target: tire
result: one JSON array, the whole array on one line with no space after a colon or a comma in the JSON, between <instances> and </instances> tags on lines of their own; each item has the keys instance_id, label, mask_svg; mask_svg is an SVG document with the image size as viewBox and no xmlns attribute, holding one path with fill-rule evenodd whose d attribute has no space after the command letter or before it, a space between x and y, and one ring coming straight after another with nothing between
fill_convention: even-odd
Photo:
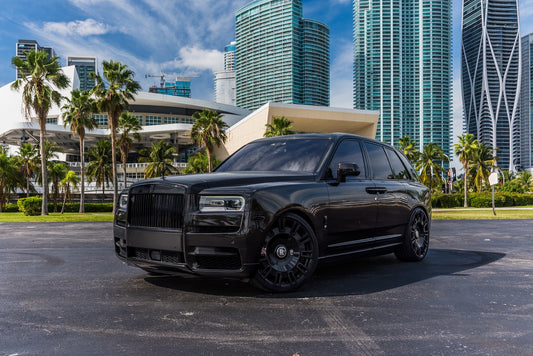
<instances>
[{"instance_id":1,"label":"tire","mask_svg":"<svg viewBox=\"0 0 533 356\"><path fill-rule=\"evenodd\" d=\"M318 245L315 233L308 223L302 218L296 214L288 213L280 217L270 228L267 232L260 253L258 269L252 280L252 284L266 291L285 292L296 290L308 281L315 271L318 260Z\"/></svg>"},{"instance_id":2,"label":"tire","mask_svg":"<svg viewBox=\"0 0 533 356\"><path fill-rule=\"evenodd\" d=\"M402 245L394 252L397 258L404 261L420 261L424 259L428 251L430 235L430 221L426 212L421 208L416 208L412 213L406 231L404 234Z\"/></svg>"}]
</instances>

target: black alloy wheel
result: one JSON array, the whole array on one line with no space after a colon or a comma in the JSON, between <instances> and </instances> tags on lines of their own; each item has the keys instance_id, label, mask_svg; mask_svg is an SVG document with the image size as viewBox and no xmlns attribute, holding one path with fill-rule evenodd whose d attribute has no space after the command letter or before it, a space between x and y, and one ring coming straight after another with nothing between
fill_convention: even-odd
<instances>
[{"instance_id":1,"label":"black alloy wheel","mask_svg":"<svg viewBox=\"0 0 533 356\"><path fill-rule=\"evenodd\" d=\"M296 214L289 213L280 217L267 232L260 254L258 270L253 279L253 283L260 288L268 291L283 292L291 291L301 287L304 283L310 279L316 268L318 259L318 244L314 231L305 220Z\"/></svg>"},{"instance_id":2,"label":"black alloy wheel","mask_svg":"<svg viewBox=\"0 0 533 356\"><path fill-rule=\"evenodd\" d=\"M430 229L430 221L428 216L424 210L420 208L416 208L411 215L408 227L404 235L404 240L402 244L395 252L396 257L405 261L419 261L425 258L429 247Z\"/></svg>"}]
</instances>

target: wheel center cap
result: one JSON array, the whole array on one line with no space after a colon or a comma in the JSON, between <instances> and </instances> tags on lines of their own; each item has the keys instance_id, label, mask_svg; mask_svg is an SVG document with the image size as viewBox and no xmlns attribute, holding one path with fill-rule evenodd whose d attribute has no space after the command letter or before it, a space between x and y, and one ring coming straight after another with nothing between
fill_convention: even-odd
<instances>
[{"instance_id":1,"label":"wheel center cap","mask_svg":"<svg viewBox=\"0 0 533 356\"><path fill-rule=\"evenodd\" d=\"M420 232L417 230L415 230L415 235L416 239L420 239Z\"/></svg>"},{"instance_id":2,"label":"wheel center cap","mask_svg":"<svg viewBox=\"0 0 533 356\"><path fill-rule=\"evenodd\" d=\"M285 258L287 255L287 248L283 245L279 245L278 247L277 245L275 252L277 257L281 259Z\"/></svg>"}]
</instances>

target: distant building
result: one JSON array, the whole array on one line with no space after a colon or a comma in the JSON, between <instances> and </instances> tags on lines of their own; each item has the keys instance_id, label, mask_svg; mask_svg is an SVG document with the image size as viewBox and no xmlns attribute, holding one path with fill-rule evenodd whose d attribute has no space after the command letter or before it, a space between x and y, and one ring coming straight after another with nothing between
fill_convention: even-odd
<instances>
[{"instance_id":1,"label":"distant building","mask_svg":"<svg viewBox=\"0 0 533 356\"><path fill-rule=\"evenodd\" d=\"M75 65L76 71L78 75L80 86L80 90L88 90L92 89L95 85L95 79L91 78L90 73L97 73L97 63L96 58L92 57L72 57L68 56L67 59L67 66Z\"/></svg>"},{"instance_id":2,"label":"distant building","mask_svg":"<svg viewBox=\"0 0 533 356\"><path fill-rule=\"evenodd\" d=\"M160 87L155 86L149 87L149 92L154 93L183 97L187 98L191 98L191 77L177 77L174 82L170 82L162 81Z\"/></svg>"},{"instance_id":3,"label":"distant building","mask_svg":"<svg viewBox=\"0 0 533 356\"><path fill-rule=\"evenodd\" d=\"M381 111L376 138L396 146L400 138L407 136L416 141L420 149L431 141L438 144L446 154L451 155L452 129L452 100L451 89L452 79L451 34L451 0L422 1L414 0L393 0L386 2L360 0L353 2L354 30L353 104L354 108Z\"/></svg>"},{"instance_id":4,"label":"distant building","mask_svg":"<svg viewBox=\"0 0 533 356\"><path fill-rule=\"evenodd\" d=\"M33 50L37 52L43 50L47 52L49 57L55 57L56 55L55 50L50 47L41 47L36 40L27 40L19 39L16 45L16 56L22 59L22 60L26 60L26 55L29 51ZM16 69L16 79L21 78L21 76L18 69Z\"/></svg>"},{"instance_id":5,"label":"distant building","mask_svg":"<svg viewBox=\"0 0 533 356\"><path fill-rule=\"evenodd\" d=\"M481 142L497 149L498 167L514 171L519 164L520 125L519 100L521 70L520 53L520 39L518 0L495 1L481 0L463 0L462 37L462 82L464 115L467 131L475 136Z\"/></svg>"},{"instance_id":6,"label":"distant building","mask_svg":"<svg viewBox=\"0 0 533 356\"><path fill-rule=\"evenodd\" d=\"M236 76L236 105L249 109L255 109L270 101L284 103L303 104L329 106L329 28L324 24L302 18L302 0L255 0L236 12L236 45L235 54Z\"/></svg>"},{"instance_id":7,"label":"distant building","mask_svg":"<svg viewBox=\"0 0 533 356\"><path fill-rule=\"evenodd\" d=\"M235 54L236 42L232 41L229 45L225 46L224 53L224 70L220 72L215 72L215 102L231 105L236 105L236 84L235 61Z\"/></svg>"},{"instance_id":8,"label":"distant building","mask_svg":"<svg viewBox=\"0 0 533 356\"><path fill-rule=\"evenodd\" d=\"M523 170L531 170L533 167L533 67L533 33L522 37L522 43L521 41L522 51L522 71L521 75L520 106L520 165Z\"/></svg>"}]
</instances>

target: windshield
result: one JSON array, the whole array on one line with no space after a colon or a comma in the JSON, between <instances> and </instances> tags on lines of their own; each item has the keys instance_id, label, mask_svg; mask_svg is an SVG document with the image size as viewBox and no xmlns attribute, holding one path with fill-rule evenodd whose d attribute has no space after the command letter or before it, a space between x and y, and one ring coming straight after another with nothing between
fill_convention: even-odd
<instances>
[{"instance_id":1,"label":"windshield","mask_svg":"<svg viewBox=\"0 0 533 356\"><path fill-rule=\"evenodd\" d=\"M255 142L249 144L244 147L231 156L216 169L217 172L242 171L282 171L305 172L316 172L323 156L330 144L330 140L326 139L296 139L284 139Z\"/></svg>"}]
</instances>

